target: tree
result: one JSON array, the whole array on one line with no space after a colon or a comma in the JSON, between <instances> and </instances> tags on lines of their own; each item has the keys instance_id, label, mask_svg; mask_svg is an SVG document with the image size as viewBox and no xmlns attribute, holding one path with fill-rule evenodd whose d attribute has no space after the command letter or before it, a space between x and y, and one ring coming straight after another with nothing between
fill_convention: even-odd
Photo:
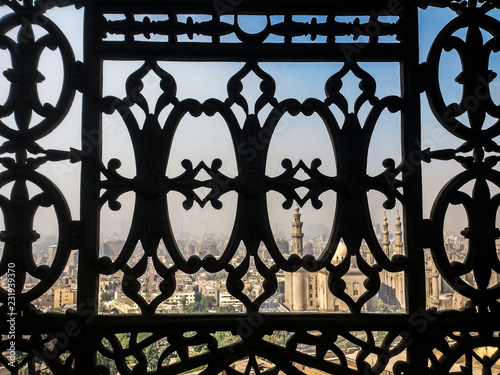
<instances>
[{"instance_id":1,"label":"tree","mask_svg":"<svg viewBox=\"0 0 500 375\"><path fill-rule=\"evenodd\" d=\"M155 371L157 367L157 363L159 359L159 353L158 342L156 342L145 348L145 353L147 360L148 366L148 370L153 371Z\"/></svg>"},{"instance_id":2,"label":"tree","mask_svg":"<svg viewBox=\"0 0 500 375\"><path fill-rule=\"evenodd\" d=\"M232 313L237 312L237 310L235 306L231 305L223 305L225 306L216 307L216 312L219 313Z\"/></svg>"},{"instance_id":3,"label":"tree","mask_svg":"<svg viewBox=\"0 0 500 375\"><path fill-rule=\"evenodd\" d=\"M187 313L206 312L208 312L200 302L192 302L186 306L185 311Z\"/></svg>"},{"instance_id":4,"label":"tree","mask_svg":"<svg viewBox=\"0 0 500 375\"><path fill-rule=\"evenodd\" d=\"M205 296L201 298L200 302L201 306L202 304L206 310L207 310L212 307L216 304L216 301L214 297L212 296Z\"/></svg>"},{"instance_id":5,"label":"tree","mask_svg":"<svg viewBox=\"0 0 500 375\"><path fill-rule=\"evenodd\" d=\"M206 275L206 279L207 281L214 280L219 280L226 279L227 275L227 273L223 271L218 272L213 274L210 274Z\"/></svg>"},{"instance_id":6,"label":"tree","mask_svg":"<svg viewBox=\"0 0 500 375\"><path fill-rule=\"evenodd\" d=\"M293 333L285 331L275 331L271 334L273 335L268 335L264 336L264 340L265 340L279 346L285 347L288 341L293 335Z\"/></svg>"},{"instance_id":7,"label":"tree","mask_svg":"<svg viewBox=\"0 0 500 375\"><path fill-rule=\"evenodd\" d=\"M186 296L182 296L180 300L181 304L182 304L183 310L185 309L187 301L187 297Z\"/></svg>"},{"instance_id":8,"label":"tree","mask_svg":"<svg viewBox=\"0 0 500 375\"><path fill-rule=\"evenodd\" d=\"M197 291L195 291L195 302L200 302L202 298L201 293Z\"/></svg>"},{"instance_id":9,"label":"tree","mask_svg":"<svg viewBox=\"0 0 500 375\"><path fill-rule=\"evenodd\" d=\"M382 312L389 312L389 306L382 301L384 300L378 299L377 302L377 311Z\"/></svg>"},{"instance_id":10,"label":"tree","mask_svg":"<svg viewBox=\"0 0 500 375\"><path fill-rule=\"evenodd\" d=\"M229 332L219 331L215 333L215 337L218 343L218 346L221 347L227 346L235 343L241 340L238 335L234 336Z\"/></svg>"}]
</instances>

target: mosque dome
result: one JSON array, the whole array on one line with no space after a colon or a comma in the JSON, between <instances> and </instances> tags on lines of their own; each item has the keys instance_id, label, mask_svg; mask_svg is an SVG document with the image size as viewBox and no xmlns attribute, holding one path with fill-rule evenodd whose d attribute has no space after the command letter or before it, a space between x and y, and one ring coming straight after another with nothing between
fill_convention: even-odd
<instances>
[{"instance_id":1,"label":"mosque dome","mask_svg":"<svg viewBox=\"0 0 500 375\"><path fill-rule=\"evenodd\" d=\"M340 241L335 252L333 257L331 263L335 265L339 264L347 255L347 248L344 242Z\"/></svg>"}]
</instances>

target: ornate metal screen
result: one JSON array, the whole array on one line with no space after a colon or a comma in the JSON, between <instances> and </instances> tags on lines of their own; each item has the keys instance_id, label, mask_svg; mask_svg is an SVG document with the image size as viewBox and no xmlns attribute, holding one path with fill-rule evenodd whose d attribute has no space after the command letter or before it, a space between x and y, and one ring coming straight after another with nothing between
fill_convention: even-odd
<instances>
[{"instance_id":1,"label":"ornate metal screen","mask_svg":"<svg viewBox=\"0 0 500 375\"><path fill-rule=\"evenodd\" d=\"M1 154L0 203L4 220L0 299L2 336L0 361L3 373L106 374L178 374L199 371L204 374L398 374L498 374L500 270L496 241L500 236L496 223L498 205L500 109L493 94L500 46L497 1L405 0L302 1L180 0L93 0L1 0L0 47L6 68L0 117ZM277 245L268 213L269 193L281 196L284 208L309 204L320 211L327 192L336 193L333 227L320 255L284 255ZM168 195L174 191L184 196L183 209L221 208L224 194L237 195L234 225L221 256L186 256L178 246ZM321 170L318 158L309 163L283 160L281 173L272 177L267 171L269 146L285 116L319 116L330 138L336 167L334 176ZM229 132L238 172L228 176L220 159L196 165L185 159L182 174L172 176L166 172L178 125L187 116L197 119L215 117ZM245 308L238 313L163 314L157 308L175 295L179 274L216 273L225 272L227 292ZM262 305L278 291L278 274L325 273L329 293L347 306L346 311L264 313ZM210 97L203 101L177 96L177 79L162 63L167 62L236 62L242 64L228 81L225 99ZM326 95L302 100L277 97L278 84L264 65L273 62L333 62L335 67L324 84ZM384 194L386 211L400 205L404 229L405 253L388 256L374 232L368 196L369 191ZM120 198L131 193L135 201L130 229L115 258L100 254L100 213L105 207L120 212ZM372 135L380 126L381 113L395 114L400 132L400 163L386 158L380 174L371 175L367 168ZM50 292L75 253L79 253L75 308L62 313L41 311L34 302ZM127 131L136 167L132 177L123 175L118 158L104 162L103 117L113 115L114 125ZM437 274L458 297L469 300L462 309L436 310L426 304L426 248L430 248ZM137 305L138 315L99 313L99 279L105 275L118 275L123 293ZM404 275L404 309L396 313L376 313L363 307L380 292L382 274ZM33 247L39 239L33 220L42 208L57 217L58 236L52 262L35 262ZM462 232L468 244L464 260L449 259L444 240L444 225L450 206L462 206L468 223ZM432 199L434 203L428 219L424 213L422 172L428 163L462 168ZM430 45L425 63L420 60L419 16L440 8L456 13ZM440 125L455 139L456 148L422 149L422 103L428 104ZM76 61L72 45L50 15L58 8L83 13L82 61ZM52 105L41 98L42 75L37 65L47 50L58 52L54 69L62 78ZM48 176L44 167L70 161L81 168L80 188L63 194ZM112 78L127 94L123 97L103 94L103 66L111 60L140 62L131 74ZM460 58L461 70L456 80L462 91L457 104L444 95L444 53L454 50ZM399 65L399 93L379 97L386 82L376 80L366 69L369 62ZM66 137L58 137L58 146L43 141L60 127L77 99L82 112L72 120L80 135L81 149L68 146ZM347 292L345 278L355 262L365 281L357 298ZM244 277L252 267L263 282L258 296L246 293ZM153 299L143 297L148 262L160 283ZM254 105L244 96L244 77L257 76L260 91ZM265 17L264 26L257 32L244 31L239 22L250 15ZM161 94L154 101L144 93L144 77L155 75ZM356 98L341 93L347 75L358 77L360 93ZM79 214L69 210L67 194L80 197ZM341 241L348 252L340 262L331 262ZM161 243L171 262L165 263L158 254ZM369 262L360 251L368 247L373 261ZM240 245L244 254L238 262L233 261ZM281 342L268 339L279 333L287 339ZM226 345L221 335L235 339ZM264 263L261 243L269 259ZM207 188L208 195L199 194L199 188ZM370 109L361 117L362 105Z\"/></svg>"}]
</instances>

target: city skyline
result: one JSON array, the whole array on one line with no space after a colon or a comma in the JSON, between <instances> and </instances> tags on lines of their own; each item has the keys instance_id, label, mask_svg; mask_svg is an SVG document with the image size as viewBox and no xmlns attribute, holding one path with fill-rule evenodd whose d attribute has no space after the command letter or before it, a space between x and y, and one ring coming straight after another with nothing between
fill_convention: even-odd
<instances>
[{"instance_id":1,"label":"city skyline","mask_svg":"<svg viewBox=\"0 0 500 375\"><path fill-rule=\"evenodd\" d=\"M205 294L200 291L199 278L210 280L219 280L217 286L211 281L208 293L215 298L214 305L219 306L220 297L225 302L220 306L235 305L242 309L243 305L224 288L227 273L223 272L222 278L202 270L193 277L179 272L176 276L177 292L167 300L166 306L180 306L182 296L186 297L182 305L198 303ZM323 252L327 239L316 236L306 237L302 231L303 225L299 208L294 207L294 220L289 223L291 240L276 239L278 247L285 257L296 254L302 257L310 253L316 257ZM45 295L39 301L41 307L48 303L61 308L65 305L64 309L70 308L76 302L78 259L78 252L73 252L54 290L52 300ZM427 272L429 281L426 285L429 307L456 308L466 302L463 298L455 301L457 295L449 285L438 274L428 252L426 252ZM382 285L374 300L369 303L368 311L374 311L382 306L389 306L393 312L404 310L405 302L401 300L404 293L397 288L404 288L404 282L399 279L398 284L391 286L393 276L402 277L402 273L381 272ZM101 301L106 301L107 311L118 307L122 313L138 313L137 306L123 294L121 287L123 274L119 272L111 276L101 275L99 280L109 287L103 287L106 295ZM192 238L188 241L178 242L179 249L186 258L192 255L198 255L202 258L209 254L219 257L228 239L217 238L196 240ZM376 235L387 256L404 253L404 247L401 224L396 217L395 231L390 230L385 216L383 224L377 228ZM150 301L157 295L158 285L161 279L154 268L150 267L141 278L142 287L140 292ZM287 289L287 277L299 277L304 271L289 273L279 271L279 281L283 282L284 291L279 289L266 305L279 310L279 305L297 312L297 308L291 309L285 300L278 297L291 290L290 284ZM446 239L446 249L452 259L463 260L467 251L467 244L458 236L450 234ZM100 257L109 256L112 260L116 259L124 244L124 239L101 242ZM355 293L356 285L362 285L367 275L358 272L356 264L351 264L349 273L344 276L355 285L347 288L358 296L366 290L362 287ZM255 299L262 291L262 279L253 265L245 277L253 281L248 285L248 291ZM347 306L317 300L307 311L314 311L328 311L347 312ZM36 264L50 264L55 255L57 245L50 245L47 250L39 249L34 252ZM158 254L163 263L168 266L173 265L164 244L161 242ZM360 253L369 264L373 263L373 257L368 247L363 243ZM338 264L345 256L346 249L340 250L344 244L340 243L332 261ZM144 253L139 244L130 261L132 267L141 259ZM262 245L258 255L270 267L274 262ZM326 293L325 298L333 298L324 278L319 289ZM210 292L213 288L224 290L223 298ZM235 261L246 252L242 247L236 255ZM178 312L176 309L168 311L163 307L163 313ZM304 301L298 311L306 310ZM439 289L439 293L431 298L432 292ZM313 283L318 291L319 280ZM287 247L283 247L281 241L285 241ZM114 286L109 290L110 281ZM469 282L474 283L474 279L470 278ZM184 288L184 284L193 286ZM300 230L296 225L298 219ZM376 301L384 301L382 305ZM115 306L113 301L121 305Z\"/></svg>"}]
</instances>

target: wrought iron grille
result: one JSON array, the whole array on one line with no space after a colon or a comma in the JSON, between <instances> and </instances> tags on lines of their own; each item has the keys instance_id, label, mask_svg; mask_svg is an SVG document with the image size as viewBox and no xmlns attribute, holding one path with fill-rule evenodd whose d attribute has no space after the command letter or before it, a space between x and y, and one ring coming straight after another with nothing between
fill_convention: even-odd
<instances>
[{"instance_id":1,"label":"wrought iron grille","mask_svg":"<svg viewBox=\"0 0 500 375\"><path fill-rule=\"evenodd\" d=\"M4 226L0 239L4 244L0 265L4 282L0 290L2 338L0 362L5 373L104 374L177 374L199 371L203 374L396 374L499 373L499 259L496 245L500 179L497 167L500 108L492 96L500 29L496 1L406 0L303 1L109 0L1 0L0 49L10 55L10 66L3 72L8 92L0 108L1 198ZM235 192L237 199L234 226L221 256L184 256L173 233L167 195L173 191L183 195L185 211L210 204L220 210L222 195ZM336 193L336 206L329 240L320 255L284 255L277 245L268 214L268 196L272 191L282 196L285 208L310 204L320 210L325 192ZM269 146L284 116L319 116L331 140L336 168L335 176L322 173L319 159L311 163L283 161L281 174L271 177L267 171ZM166 173L177 128L186 115L196 118L217 116L229 132L237 167L235 176L226 175L219 158L208 164L183 161L184 172L174 177ZM243 312L194 315L159 313L158 307L175 295L177 275L203 273L227 272L227 291L245 307ZM290 274L326 272L329 293L347 305L347 313L266 313L261 306L278 291L277 274L283 271ZM161 64L166 61L237 62L243 65L227 82L227 97L202 101L178 97L176 78ZM340 65L325 83L325 96L301 100L276 98L277 83L262 65L268 62L334 62ZM373 230L368 191L383 193L387 210L402 206L405 253L388 256ZM135 201L132 224L117 258L100 255L100 213L104 206L119 212L121 195L132 192ZM397 114L401 132L401 163L386 159L381 174L371 175L367 170L372 135L383 112ZM40 311L33 303L51 290L74 254L78 253L77 308L61 313ZM132 146L136 172L130 179L121 173L119 159L103 160L103 116L115 114L114 123L127 130ZM426 304L426 247L430 249L438 273L467 304L460 310L435 310ZM382 273L404 274L405 311L387 314L368 312L363 306L380 291ZM122 292L138 306L139 314L103 314L98 311L99 277L120 274ZM39 239L33 219L42 208L53 211L57 217L58 237L53 260L41 265L34 260L33 247ZM67 198L45 174L43 167L69 161L81 167L81 184L72 194L80 197L80 213L75 215L68 207ZM463 168L438 192L429 218L424 218L422 167L438 161ZM449 259L442 232L450 206L463 206L468 224L462 233L469 245L464 260ZM457 13L434 39L424 63L419 58L419 14L443 7ZM455 149L425 149L421 146L422 102L428 103L437 121L459 143ZM71 43L51 19L50 12L60 8L83 12L83 61L76 61ZM46 137L57 131L77 97L81 102L81 149L69 148L62 138L56 148L42 146ZM37 67L45 50L58 51L62 83L53 105L40 98L40 87L44 79ZM126 97L103 95L103 64L108 61L140 61L142 65L122 81ZM380 83L366 70L365 62L398 63L400 93L378 98ZM461 100L452 104L443 93L443 55L455 50L461 60L461 71L456 80L462 89ZM354 260L365 281L357 298L346 292L345 278L351 268ZM149 261L161 280L154 298L146 299L141 290ZM242 93L244 77L254 74L260 81L260 93L253 106ZM262 279L262 291L254 297L245 292L244 277L253 266ZM360 81L360 95L353 101L340 92L346 75L352 74ZM265 26L256 33L245 32L238 21L249 15L266 17ZM153 103L143 90L146 75L156 75L162 95ZM342 240L348 253L339 263L331 262ZM166 264L159 258L158 248L161 241L173 263ZM278 331L286 333L286 343L273 342L268 338ZM365 243L374 259L370 263L360 254ZM226 346L217 334L221 332L236 339ZM264 262L259 251L262 242L272 262ZM241 244L245 254L238 263L232 262ZM129 262L138 244L143 247L133 265ZM357 348L353 356L340 344L348 342ZM363 105L370 107L364 119L360 116ZM199 187L210 190L206 196L198 194Z\"/></svg>"}]
</instances>

